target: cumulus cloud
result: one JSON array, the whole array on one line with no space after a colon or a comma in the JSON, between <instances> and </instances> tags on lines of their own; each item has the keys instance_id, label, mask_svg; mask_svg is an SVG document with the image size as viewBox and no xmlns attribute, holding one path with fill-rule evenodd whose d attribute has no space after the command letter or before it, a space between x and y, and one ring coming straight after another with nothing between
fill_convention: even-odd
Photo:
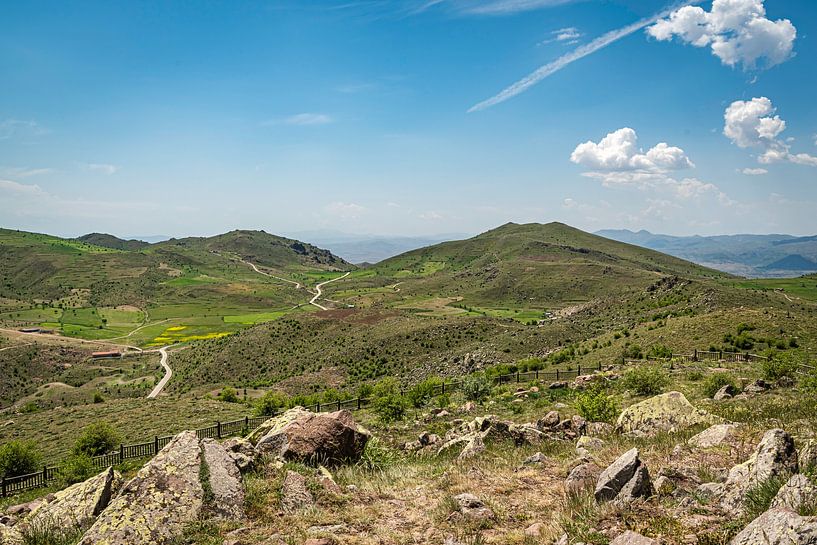
<instances>
[{"instance_id":1,"label":"cumulus cloud","mask_svg":"<svg viewBox=\"0 0 817 545\"><path fill-rule=\"evenodd\" d=\"M111 164L99 163L85 163L83 165L86 170L107 175L113 175L118 171L120 167Z\"/></svg>"},{"instance_id":2,"label":"cumulus cloud","mask_svg":"<svg viewBox=\"0 0 817 545\"><path fill-rule=\"evenodd\" d=\"M745 175L752 176L758 176L767 174L769 170L762 168L745 168L739 171Z\"/></svg>"},{"instance_id":3,"label":"cumulus cloud","mask_svg":"<svg viewBox=\"0 0 817 545\"><path fill-rule=\"evenodd\" d=\"M676 36L682 41L697 47L710 47L713 54L719 58L724 65L734 66L739 64L750 69L760 66L770 67L783 62L792 56L793 46L797 32L793 24L787 18L774 21L767 18L763 0L713 0L711 11L695 6L685 6L675 11L668 17L647 28L648 34L660 41L667 41Z\"/></svg>"},{"instance_id":4,"label":"cumulus cloud","mask_svg":"<svg viewBox=\"0 0 817 545\"><path fill-rule=\"evenodd\" d=\"M817 157L804 153L793 154L790 150L790 144L781 138L781 134L786 128L786 122L776 113L776 109L768 97L756 97L748 101L736 100L726 108L724 115L724 125L723 134L740 148L752 148L760 150L758 161L762 164L770 164L780 162L788 162L810 166L817 166Z\"/></svg>"},{"instance_id":5,"label":"cumulus cloud","mask_svg":"<svg viewBox=\"0 0 817 545\"><path fill-rule=\"evenodd\" d=\"M638 170L652 172L666 170L675 170L694 167L692 162L681 148L670 146L666 143L660 143L650 149L645 153L638 148L637 135L633 129L626 127L610 133L597 143L590 141L577 145L570 158L572 162L593 169L615 171L634 171Z\"/></svg>"}]
</instances>

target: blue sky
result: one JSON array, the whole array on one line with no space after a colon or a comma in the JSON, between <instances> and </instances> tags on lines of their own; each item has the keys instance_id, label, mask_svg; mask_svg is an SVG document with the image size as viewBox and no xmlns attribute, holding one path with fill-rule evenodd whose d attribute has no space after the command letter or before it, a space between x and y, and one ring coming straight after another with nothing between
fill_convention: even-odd
<instances>
[{"instance_id":1,"label":"blue sky","mask_svg":"<svg viewBox=\"0 0 817 545\"><path fill-rule=\"evenodd\" d=\"M2 226L70 236L98 230L123 235L204 235L242 227L278 232L329 229L360 233L419 235L450 232L478 232L509 221L562 221L584 229L629 228L676 234L757 233L817 234L813 213L817 198L817 3L812 0L721 0L698 2L678 13L681 3L639 0L514 0L369 1L305 2L21 2L4 5L0 45L0 220ZM548 64L553 72L518 93L499 93Z\"/></svg>"}]
</instances>

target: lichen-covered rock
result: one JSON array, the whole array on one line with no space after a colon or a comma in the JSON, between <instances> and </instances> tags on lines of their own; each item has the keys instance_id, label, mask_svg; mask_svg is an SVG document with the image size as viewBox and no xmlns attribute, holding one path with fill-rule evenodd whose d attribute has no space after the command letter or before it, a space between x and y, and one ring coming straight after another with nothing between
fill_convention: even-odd
<instances>
[{"instance_id":1,"label":"lichen-covered rock","mask_svg":"<svg viewBox=\"0 0 817 545\"><path fill-rule=\"evenodd\" d=\"M196 520L203 510L203 488L200 480L201 458L201 447L195 433L188 431L177 435L123 487L119 495L113 499L80 541L78 545L160 545L170 543L174 537L182 532L184 526Z\"/></svg>"},{"instance_id":2,"label":"lichen-covered rock","mask_svg":"<svg viewBox=\"0 0 817 545\"><path fill-rule=\"evenodd\" d=\"M281 502L284 513L293 513L305 509L314 505L314 499L307 487L305 476L293 471L287 471L282 484L281 495Z\"/></svg>"},{"instance_id":3,"label":"lichen-covered rock","mask_svg":"<svg viewBox=\"0 0 817 545\"><path fill-rule=\"evenodd\" d=\"M669 392L645 400L626 408L621 414L617 422L617 428L620 432L651 436L661 432L677 432L701 424L714 424L720 422L720 418L695 408L681 392Z\"/></svg>"},{"instance_id":4,"label":"lichen-covered rock","mask_svg":"<svg viewBox=\"0 0 817 545\"><path fill-rule=\"evenodd\" d=\"M204 461L207 465L210 489L212 493L212 502L208 507L210 514L232 519L244 518L244 490L239 470L231 454L220 444L212 439L204 439L201 443L204 456Z\"/></svg>"},{"instance_id":5,"label":"lichen-covered rock","mask_svg":"<svg viewBox=\"0 0 817 545\"><path fill-rule=\"evenodd\" d=\"M469 438L458 457L461 459L471 458L485 451L486 447L481 434L477 433L472 433Z\"/></svg>"},{"instance_id":6,"label":"lichen-covered rock","mask_svg":"<svg viewBox=\"0 0 817 545\"><path fill-rule=\"evenodd\" d=\"M727 384L722 387L714 394L713 399L716 401L720 401L731 398L738 393L733 385Z\"/></svg>"},{"instance_id":7,"label":"lichen-covered rock","mask_svg":"<svg viewBox=\"0 0 817 545\"><path fill-rule=\"evenodd\" d=\"M771 503L770 508L787 508L794 511L798 511L803 505L813 505L817 498L817 487L805 475L797 474L792 476L786 484L782 486Z\"/></svg>"},{"instance_id":8,"label":"lichen-covered rock","mask_svg":"<svg viewBox=\"0 0 817 545\"><path fill-rule=\"evenodd\" d=\"M550 411L537 421L537 427L541 430L547 430L552 429L559 425L561 418L560 414L556 411Z\"/></svg>"},{"instance_id":9,"label":"lichen-covered rock","mask_svg":"<svg viewBox=\"0 0 817 545\"><path fill-rule=\"evenodd\" d=\"M817 545L817 517L803 517L787 509L771 509L755 519L742 531L730 541L730 545Z\"/></svg>"},{"instance_id":10,"label":"lichen-covered rock","mask_svg":"<svg viewBox=\"0 0 817 545\"><path fill-rule=\"evenodd\" d=\"M112 498L122 485L122 476L111 467L101 473L82 482L75 484L55 493L50 501L43 501L22 520L22 524L38 527L50 526L56 528L65 528L77 526L83 528L89 526L108 504Z\"/></svg>"},{"instance_id":11,"label":"lichen-covered rock","mask_svg":"<svg viewBox=\"0 0 817 545\"><path fill-rule=\"evenodd\" d=\"M609 545L657 545L658 542L635 532L628 530L611 541Z\"/></svg>"},{"instance_id":12,"label":"lichen-covered rock","mask_svg":"<svg viewBox=\"0 0 817 545\"><path fill-rule=\"evenodd\" d=\"M300 408L296 408L288 411L282 415L268 420L251 435L251 440L256 439L256 451L262 454L271 454L282 460L316 464L334 464L358 460L362 454L370 435L366 430L356 424L351 414L346 410L316 414Z\"/></svg>"},{"instance_id":13,"label":"lichen-covered rock","mask_svg":"<svg viewBox=\"0 0 817 545\"><path fill-rule=\"evenodd\" d=\"M710 448L722 445L728 442L736 437L738 428L735 424L724 423L714 425L701 432L689 439L689 444L694 447L701 448Z\"/></svg>"},{"instance_id":14,"label":"lichen-covered rock","mask_svg":"<svg viewBox=\"0 0 817 545\"><path fill-rule=\"evenodd\" d=\"M802 471L813 470L817 470L817 441L813 440L806 440L803 444L798 453L799 466Z\"/></svg>"},{"instance_id":15,"label":"lichen-covered rock","mask_svg":"<svg viewBox=\"0 0 817 545\"><path fill-rule=\"evenodd\" d=\"M10 527L0 524L0 545L23 545L23 538L19 531L14 528Z\"/></svg>"},{"instance_id":16,"label":"lichen-covered rock","mask_svg":"<svg viewBox=\"0 0 817 545\"><path fill-rule=\"evenodd\" d=\"M602 470L596 464L588 462L577 465L571 470L565 481L565 489L569 492L578 492L591 487L596 483Z\"/></svg>"},{"instance_id":17,"label":"lichen-covered rock","mask_svg":"<svg viewBox=\"0 0 817 545\"><path fill-rule=\"evenodd\" d=\"M583 436L578 439L576 446L577 449L584 449L588 451L597 451L603 448L605 444L603 440L596 437Z\"/></svg>"},{"instance_id":18,"label":"lichen-covered rock","mask_svg":"<svg viewBox=\"0 0 817 545\"><path fill-rule=\"evenodd\" d=\"M788 433L781 429L773 429L766 432L754 452L747 461L731 468L723 488L724 494L721 500L721 506L729 512L738 513L742 511L744 499L747 492L761 483L773 477L786 477L798 470L798 458L793 439Z\"/></svg>"},{"instance_id":19,"label":"lichen-covered rock","mask_svg":"<svg viewBox=\"0 0 817 545\"><path fill-rule=\"evenodd\" d=\"M613 500L620 503L625 503L639 497L649 497L653 492L648 470L640 459L638 450L633 448L622 455L602 472L597 482L594 494L596 500L600 502Z\"/></svg>"}]
</instances>

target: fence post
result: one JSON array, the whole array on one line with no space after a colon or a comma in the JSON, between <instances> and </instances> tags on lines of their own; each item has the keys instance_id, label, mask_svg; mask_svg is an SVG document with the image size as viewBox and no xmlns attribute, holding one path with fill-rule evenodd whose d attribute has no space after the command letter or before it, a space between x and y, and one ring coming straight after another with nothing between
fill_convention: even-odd
<instances>
[{"instance_id":1,"label":"fence post","mask_svg":"<svg viewBox=\"0 0 817 545\"><path fill-rule=\"evenodd\" d=\"M44 465L43 472L43 483L44 485L47 483L48 473L48 469L47 465Z\"/></svg>"},{"instance_id":2,"label":"fence post","mask_svg":"<svg viewBox=\"0 0 817 545\"><path fill-rule=\"evenodd\" d=\"M598 365L598 371L600 372L602 368L601 362L599 360Z\"/></svg>"},{"instance_id":3,"label":"fence post","mask_svg":"<svg viewBox=\"0 0 817 545\"><path fill-rule=\"evenodd\" d=\"M5 475L1 477L0 478L0 496L5 497L7 492L6 480Z\"/></svg>"},{"instance_id":4,"label":"fence post","mask_svg":"<svg viewBox=\"0 0 817 545\"><path fill-rule=\"evenodd\" d=\"M217 434L217 438L220 439L222 438L222 432L220 420L216 422Z\"/></svg>"},{"instance_id":5,"label":"fence post","mask_svg":"<svg viewBox=\"0 0 817 545\"><path fill-rule=\"evenodd\" d=\"M516 373L516 382L519 383L520 381L520 374L518 370Z\"/></svg>"},{"instance_id":6,"label":"fence post","mask_svg":"<svg viewBox=\"0 0 817 545\"><path fill-rule=\"evenodd\" d=\"M158 439L158 435L154 436L154 454L158 454L159 450Z\"/></svg>"},{"instance_id":7,"label":"fence post","mask_svg":"<svg viewBox=\"0 0 817 545\"><path fill-rule=\"evenodd\" d=\"M556 372L556 381L559 381L559 370L557 367Z\"/></svg>"},{"instance_id":8,"label":"fence post","mask_svg":"<svg viewBox=\"0 0 817 545\"><path fill-rule=\"evenodd\" d=\"M314 412L319 413L320 411L320 402L316 402L316 411Z\"/></svg>"},{"instance_id":9,"label":"fence post","mask_svg":"<svg viewBox=\"0 0 817 545\"><path fill-rule=\"evenodd\" d=\"M360 410L361 408L361 399L359 396L357 399L357 410Z\"/></svg>"},{"instance_id":10,"label":"fence post","mask_svg":"<svg viewBox=\"0 0 817 545\"><path fill-rule=\"evenodd\" d=\"M535 378L538 382L539 378L539 373L537 368L535 371Z\"/></svg>"},{"instance_id":11,"label":"fence post","mask_svg":"<svg viewBox=\"0 0 817 545\"><path fill-rule=\"evenodd\" d=\"M698 358L697 353L698 353L697 349L694 349L693 354L693 361L696 362L698 361Z\"/></svg>"},{"instance_id":12,"label":"fence post","mask_svg":"<svg viewBox=\"0 0 817 545\"><path fill-rule=\"evenodd\" d=\"M443 379L442 386L442 390L441 395L445 394L445 382Z\"/></svg>"},{"instance_id":13,"label":"fence post","mask_svg":"<svg viewBox=\"0 0 817 545\"><path fill-rule=\"evenodd\" d=\"M718 352L719 356L719 360L722 360L723 358L723 352L722 350Z\"/></svg>"},{"instance_id":14,"label":"fence post","mask_svg":"<svg viewBox=\"0 0 817 545\"><path fill-rule=\"evenodd\" d=\"M249 425L249 417L247 416L245 416L245 422L244 426L248 431Z\"/></svg>"},{"instance_id":15,"label":"fence post","mask_svg":"<svg viewBox=\"0 0 817 545\"><path fill-rule=\"evenodd\" d=\"M341 402L342 401L338 400L337 405L337 410L340 411L341 409Z\"/></svg>"},{"instance_id":16,"label":"fence post","mask_svg":"<svg viewBox=\"0 0 817 545\"><path fill-rule=\"evenodd\" d=\"M120 449L119 456L120 464L124 462L124 444L120 443Z\"/></svg>"},{"instance_id":17,"label":"fence post","mask_svg":"<svg viewBox=\"0 0 817 545\"><path fill-rule=\"evenodd\" d=\"M577 366L577 376L581 376L581 366L579 363Z\"/></svg>"}]
</instances>

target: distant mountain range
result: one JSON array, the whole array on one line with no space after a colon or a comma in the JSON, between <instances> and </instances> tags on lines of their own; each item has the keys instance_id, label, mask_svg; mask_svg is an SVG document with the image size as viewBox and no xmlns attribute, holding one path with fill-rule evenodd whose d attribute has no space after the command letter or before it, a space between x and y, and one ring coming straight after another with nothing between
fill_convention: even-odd
<instances>
[{"instance_id":1,"label":"distant mountain range","mask_svg":"<svg viewBox=\"0 0 817 545\"><path fill-rule=\"evenodd\" d=\"M599 230L595 234L614 240L628 243L659 251L706 266L741 276L762 278L767 277L790 277L817 272L817 236L806 236L802 237L780 234L758 235L676 236L656 234L643 230L636 232L625 230Z\"/></svg>"}]
</instances>

